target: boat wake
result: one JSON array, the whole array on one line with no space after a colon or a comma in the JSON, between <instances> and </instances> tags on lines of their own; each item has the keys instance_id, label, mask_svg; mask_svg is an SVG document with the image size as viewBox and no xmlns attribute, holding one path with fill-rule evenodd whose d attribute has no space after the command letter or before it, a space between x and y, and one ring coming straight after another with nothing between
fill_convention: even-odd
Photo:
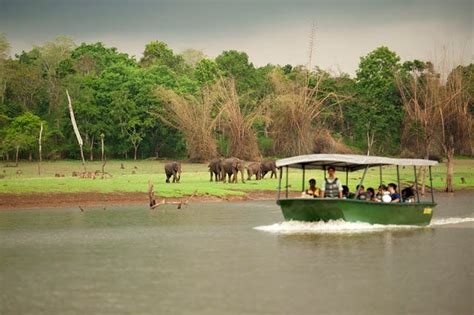
<instances>
[{"instance_id":1,"label":"boat wake","mask_svg":"<svg viewBox=\"0 0 474 315\"><path fill-rule=\"evenodd\" d=\"M321 222L286 221L265 226L258 226L253 228L256 230L279 234L333 234L346 233L350 234L355 233L362 233L383 231L392 230L404 230L426 228L426 227L410 225L390 225L372 224L360 222L348 222L341 220L334 220L336 221ZM428 227L440 226L470 222L474 222L474 217L460 218L453 217L451 218L445 218L433 219L431 223Z\"/></svg>"},{"instance_id":2,"label":"boat wake","mask_svg":"<svg viewBox=\"0 0 474 315\"><path fill-rule=\"evenodd\" d=\"M446 225L463 223L474 222L474 217L467 217L461 218L454 217L450 218L444 218L432 219L432 220L429 226L439 226Z\"/></svg>"}]
</instances>

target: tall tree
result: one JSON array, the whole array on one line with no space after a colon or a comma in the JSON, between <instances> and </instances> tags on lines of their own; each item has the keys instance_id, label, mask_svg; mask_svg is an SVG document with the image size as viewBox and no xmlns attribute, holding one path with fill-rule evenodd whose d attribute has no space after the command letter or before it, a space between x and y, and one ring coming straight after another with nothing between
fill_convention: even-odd
<instances>
[{"instance_id":1,"label":"tall tree","mask_svg":"<svg viewBox=\"0 0 474 315\"><path fill-rule=\"evenodd\" d=\"M173 50L165 43L160 41L152 41L146 45L144 51L143 56L140 61L140 65L144 67L148 67L152 65L163 65L168 67L174 71L178 73L183 73L187 71L187 67L182 56L174 54Z\"/></svg>"},{"instance_id":2,"label":"tall tree","mask_svg":"<svg viewBox=\"0 0 474 315\"><path fill-rule=\"evenodd\" d=\"M219 77L219 70L217 65L213 60L207 59L203 59L199 61L195 67L194 71L194 75L197 81L202 85L210 85L214 84Z\"/></svg>"},{"instance_id":3,"label":"tall tree","mask_svg":"<svg viewBox=\"0 0 474 315\"><path fill-rule=\"evenodd\" d=\"M239 94L244 94L249 92L255 85L255 68L253 64L249 62L249 56L244 52L239 52L235 50L228 50L230 51L225 51L215 58L215 61L218 67L221 71L224 76L235 78L237 90Z\"/></svg>"},{"instance_id":4,"label":"tall tree","mask_svg":"<svg viewBox=\"0 0 474 315\"><path fill-rule=\"evenodd\" d=\"M91 75L96 76L98 75L107 68L117 64L126 64L132 66L136 63L135 60L131 59L127 54L118 52L116 48L111 48L105 47L103 43L97 42L98 43L89 44L83 43L71 52L72 65L74 71L83 76L87 76Z\"/></svg>"},{"instance_id":5,"label":"tall tree","mask_svg":"<svg viewBox=\"0 0 474 315\"><path fill-rule=\"evenodd\" d=\"M399 142L400 136L399 132L403 118L403 111L400 98L395 82L395 74L399 66L399 58L396 53L387 48L382 46L370 53L366 56L362 57L356 75L356 80L359 103L351 109L354 113L353 116L356 120L355 127L359 140L366 144L368 154L372 153L372 149L376 148L380 153L390 147L395 152L399 147Z\"/></svg>"},{"instance_id":6,"label":"tall tree","mask_svg":"<svg viewBox=\"0 0 474 315\"><path fill-rule=\"evenodd\" d=\"M16 162L16 166L18 165L18 161L19 157L20 149L25 149L29 150L29 158L30 160L32 155L31 150L36 143L40 128L41 123L41 119L37 116L28 112L13 119L7 129L4 141L4 145L7 150L15 149Z\"/></svg>"},{"instance_id":7,"label":"tall tree","mask_svg":"<svg viewBox=\"0 0 474 315\"><path fill-rule=\"evenodd\" d=\"M22 63L15 60L7 62L6 67L6 74L8 82L6 82L7 90L10 95L9 100L21 107L22 111L40 112L39 104L42 102L42 96L44 89L45 83L43 78L41 69L35 65Z\"/></svg>"},{"instance_id":8,"label":"tall tree","mask_svg":"<svg viewBox=\"0 0 474 315\"><path fill-rule=\"evenodd\" d=\"M48 113L53 119L57 128L60 129L60 124L61 112L60 105L64 100L64 91L61 86L61 81L58 75L58 68L62 61L66 60L69 57L71 52L75 45L71 38L67 37L57 37L54 41L45 43L44 45L37 47L39 54L38 62L42 68L47 80L48 92Z\"/></svg>"}]
</instances>

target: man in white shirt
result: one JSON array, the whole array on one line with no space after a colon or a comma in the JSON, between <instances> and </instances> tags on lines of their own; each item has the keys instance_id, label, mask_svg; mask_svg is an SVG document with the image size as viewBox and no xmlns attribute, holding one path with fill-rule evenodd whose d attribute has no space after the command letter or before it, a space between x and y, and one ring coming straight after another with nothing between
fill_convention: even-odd
<instances>
[{"instance_id":1,"label":"man in white shirt","mask_svg":"<svg viewBox=\"0 0 474 315\"><path fill-rule=\"evenodd\" d=\"M341 183L337 177L335 177L335 168L331 166L327 169L328 176L325 180L325 185L322 185L321 190L321 198L342 198L342 193L343 189Z\"/></svg>"}]
</instances>

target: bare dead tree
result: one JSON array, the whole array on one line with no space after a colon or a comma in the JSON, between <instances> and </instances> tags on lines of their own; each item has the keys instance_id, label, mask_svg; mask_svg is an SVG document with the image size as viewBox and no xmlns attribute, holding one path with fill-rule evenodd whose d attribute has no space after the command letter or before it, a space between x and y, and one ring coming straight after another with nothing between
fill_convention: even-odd
<instances>
[{"instance_id":1,"label":"bare dead tree","mask_svg":"<svg viewBox=\"0 0 474 315\"><path fill-rule=\"evenodd\" d=\"M415 146L409 151L420 153L424 159L429 159L435 141L435 137L439 127L439 110L445 101L445 97L439 75L430 71L425 71L421 73L412 73L407 77L402 77L400 73L396 74L396 83L399 89L405 112L405 116L404 129L402 133L402 147L409 148ZM426 180L426 168L420 168L421 188L422 196L426 191L425 178Z\"/></svg>"},{"instance_id":2,"label":"bare dead tree","mask_svg":"<svg viewBox=\"0 0 474 315\"><path fill-rule=\"evenodd\" d=\"M415 137L418 143L421 142L421 146L416 146L414 150L421 152L424 158L428 159L431 153L435 135L439 123L436 118L438 114L441 103L445 101L442 91L442 82L437 74L429 72L424 72L419 75L414 73L404 79L400 74L396 74L396 82L403 102L405 113L405 128L402 141L406 144Z\"/></svg>"},{"instance_id":3,"label":"bare dead tree","mask_svg":"<svg viewBox=\"0 0 474 315\"><path fill-rule=\"evenodd\" d=\"M68 101L69 107L70 117L74 132L76 136L80 149L81 156L82 160L82 164L84 169L84 172L88 172L86 170L84 155L83 150L83 141L78 129L74 114L74 113L70 96L67 89L66 88L66 93Z\"/></svg>"},{"instance_id":4,"label":"bare dead tree","mask_svg":"<svg viewBox=\"0 0 474 315\"><path fill-rule=\"evenodd\" d=\"M456 144L464 146L470 145L472 132L473 118L471 114L468 110L469 104L472 96L466 92L467 87L463 80L462 74L455 68L448 78L445 88L445 102L439 105L440 129L440 135L439 140L444 154L447 160L447 169L446 192L453 192L454 158Z\"/></svg>"},{"instance_id":5,"label":"bare dead tree","mask_svg":"<svg viewBox=\"0 0 474 315\"><path fill-rule=\"evenodd\" d=\"M441 76L433 71L423 73L421 77L412 75L408 78L397 77L397 82L402 98L406 113L405 117L407 129L415 125L417 130L417 135L423 148L416 148L423 151L424 158L428 159L434 145L438 145L442 150L447 163L446 191L453 192L452 180L454 173L454 156L456 146L471 146L473 120L468 108L472 96L466 92L467 87L462 78L460 71L453 69L447 80L443 82Z\"/></svg>"},{"instance_id":6,"label":"bare dead tree","mask_svg":"<svg viewBox=\"0 0 474 315\"><path fill-rule=\"evenodd\" d=\"M42 155L42 140L43 126L43 122L41 122L40 127L40 129L38 141L39 146L38 149L39 156L38 171L38 175L41 175L41 171Z\"/></svg>"},{"instance_id":7,"label":"bare dead tree","mask_svg":"<svg viewBox=\"0 0 474 315\"><path fill-rule=\"evenodd\" d=\"M100 137L101 139L101 152L102 168L102 172L101 179L103 179L105 174L105 170L106 160L105 156L104 141L105 136L104 133L101 133Z\"/></svg>"}]
</instances>

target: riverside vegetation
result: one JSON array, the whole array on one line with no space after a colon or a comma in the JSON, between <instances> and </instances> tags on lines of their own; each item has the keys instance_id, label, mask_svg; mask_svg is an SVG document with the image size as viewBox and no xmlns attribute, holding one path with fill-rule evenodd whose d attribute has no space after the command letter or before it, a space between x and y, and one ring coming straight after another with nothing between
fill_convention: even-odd
<instances>
[{"instance_id":1,"label":"riverside vegetation","mask_svg":"<svg viewBox=\"0 0 474 315\"><path fill-rule=\"evenodd\" d=\"M442 157L447 163L446 175L442 176L447 191L452 191L457 184L458 171L454 172L454 155L474 156L473 124L474 64L442 67L429 61L413 60L402 61L398 55L387 47L380 47L361 58L355 77L342 73L336 74L311 66L268 64L257 68L246 53L233 50L224 51L215 58L210 58L191 48L177 54L163 42L153 41L147 44L140 60L99 42L76 44L70 38L61 37L10 57L8 38L0 33L0 158L6 163L18 165L20 159L45 161L82 158L83 153L90 162L101 158L103 142L106 159L144 159L151 158L183 159L202 163L218 156L234 156L247 161L256 161L268 156L282 157L313 153L353 153L425 158ZM78 146L69 111L67 95L71 96L78 128L77 139L82 138L83 146ZM7 174L6 188L21 184ZM76 180L65 177L63 183L77 188ZM40 190L50 186L30 183ZM95 184L98 191L112 189ZM112 185L119 180L115 177L107 182Z\"/></svg>"}]
</instances>

